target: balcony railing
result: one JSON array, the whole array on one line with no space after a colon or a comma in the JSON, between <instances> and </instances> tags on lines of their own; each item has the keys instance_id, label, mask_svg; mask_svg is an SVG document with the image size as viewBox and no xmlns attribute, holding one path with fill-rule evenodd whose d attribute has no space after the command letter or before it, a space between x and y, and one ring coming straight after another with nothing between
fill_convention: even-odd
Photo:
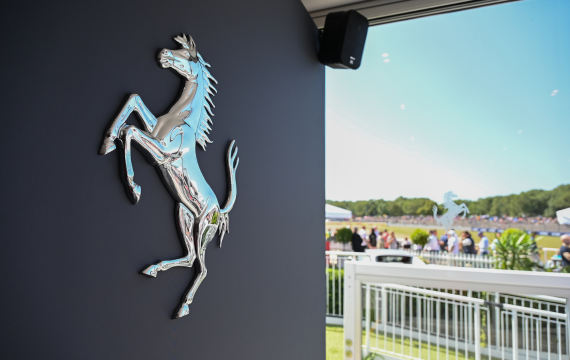
<instances>
[{"instance_id":1,"label":"balcony railing","mask_svg":"<svg viewBox=\"0 0 570 360\"><path fill-rule=\"evenodd\" d=\"M333 251L326 251L326 265L327 269L326 273L327 311L326 315L330 317L343 317L344 263L349 260L370 261L370 257L366 253ZM462 254L454 255L447 253L436 253L413 251L409 251L412 255L421 257L431 264L436 265L489 269L494 268L493 259L487 256L469 255ZM545 309L550 305L552 298L540 296L535 296L531 298L505 294L499 292L502 302L516 304L521 304L521 306L538 306L538 308ZM338 323L338 321L330 320L334 323Z\"/></svg>"},{"instance_id":2,"label":"balcony railing","mask_svg":"<svg viewBox=\"0 0 570 360\"><path fill-rule=\"evenodd\" d=\"M434 266L419 266L351 261L344 264L344 302L345 360L361 360L362 356L374 353L388 357L393 356L412 359L446 360L463 358L476 360L511 359L564 360L569 358L569 321L570 276L561 274Z\"/></svg>"},{"instance_id":3,"label":"balcony railing","mask_svg":"<svg viewBox=\"0 0 570 360\"><path fill-rule=\"evenodd\" d=\"M494 260L492 257L479 255L465 254L461 253L456 255L444 252L412 251L414 250L408 252L414 256L418 256L420 257L430 264L434 265L455 266L461 267L482 268L488 269L495 268Z\"/></svg>"}]
</instances>

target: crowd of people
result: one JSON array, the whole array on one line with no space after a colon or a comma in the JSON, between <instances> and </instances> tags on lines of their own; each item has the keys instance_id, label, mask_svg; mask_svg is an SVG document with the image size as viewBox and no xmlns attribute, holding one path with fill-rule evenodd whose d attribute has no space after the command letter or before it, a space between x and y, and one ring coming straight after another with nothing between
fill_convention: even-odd
<instances>
[{"instance_id":1,"label":"crowd of people","mask_svg":"<svg viewBox=\"0 0 570 360\"><path fill-rule=\"evenodd\" d=\"M490 246L488 239L483 232L478 232L479 242L477 245L469 231L463 231L458 236L454 230L450 230L442 235L439 239L437 235L437 230L430 230L427 244L423 249L423 251L439 252L441 251L456 254L462 253L476 255L474 254L484 255L488 255Z\"/></svg>"},{"instance_id":2,"label":"crowd of people","mask_svg":"<svg viewBox=\"0 0 570 360\"><path fill-rule=\"evenodd\" d=\"M373 227L371 233L367 234L365 225L360 229L355 227L352 235L351 244L354 252L363 252L367 249L398 249L399 245L394 232L389 232L385 230L381 233L379 232L377 227Z\"/></svg>"},{"instance_id":3,"label":"crowd of people","mask_svg":"<svg viewBox=\"0 0 570 360\"><path fill-rule=\"evenodd\" d=\"M495 249L495 245L499 240L501 233L495 233L496 237L492 243L483 231L478 233L479 241L477 244L469 231L463 231L458 235L454 230L450 230L444 233L439 238L437 230L430 230L428 240L425 246L420 246L411 242L407 236L400 242L396 237L394 231L379 231L377 226L373 226L368 234L365 225L360 228L354 227L351 239L351 244L353 252L363 252L367 249L409 249L433 252L446 252L456 255L460 253L478 255L487 255ZM570 235L565 234L560 237L562 243L557 255L559 255L562 268L566 268L570 269ZM535 240L537 233L531 233L531 239L534 243L534 250L532 255L535 261L538 261L538 247ZM327 238L332 237L331 229L327 230Z\"/></svg>"},{"instance_id":4,"label":"crowd of people","mask_svg":"<svg viewBox=\"0 0 570 360\"><path fill-rule=\"evenodd\" d=\"M534 217L520 216L509 216L505 215L501 216L479 215L472 215L474 216L469 216L465 219L461 219L461 217L456 218L456 220L463 220L471 224L477 225L482 221L496 224L496 226L514 224L535 224L539 225L548 224L558 224L557 218L553 218L541 216ZM434 216L415 215L404 215L402 216L370 216L356 217L355 221L379 221L397 223L408 223L429 225L435 222Z\"/></svg>"},{"instance_id":5,"label":"crowd of people","mask_svg":"<svg viewBox=\"0 0 570 360\"><path fill-rule=\"evenodd\" d=\"M476 215L472 216L469 216L468 221L478 221L485 220L493 222L511 224L515 223L534 224L557 224L559 219L541 216L532 217L524 216L510 216L504 215L500 217L499 216L481 215Z\"/></svg>"},{"instance_id":6,"label":"crowd of people","mask_svg":"<svg viewBox=\"0 0 570 360\"><path fill-rule=\"evenodd\" d=\"M358 252L363 252L367 249L409 249L436 252L442 251L457 254L461 253L472 254L487 255L491 246L488 238L481 231L478 235L480 239L477 245L469 231L463 231L458 235L454 230L450 230L439 238L436 230L430 230L427 244L423 247L412 243L408 237L400 241L396 238L394 231L379 231L377 226L373 226L369 234L365 225L360 228L355 227L352 234L351 243L353 251Z\"/></svg>"}]
</instances>

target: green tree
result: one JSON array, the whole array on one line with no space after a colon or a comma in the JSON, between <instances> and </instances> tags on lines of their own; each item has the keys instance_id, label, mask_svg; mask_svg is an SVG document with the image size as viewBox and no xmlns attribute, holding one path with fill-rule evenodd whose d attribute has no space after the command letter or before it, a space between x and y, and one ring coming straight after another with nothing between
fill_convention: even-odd
<instances>
[{"instance_id":1,"label":"green tree","mask_svg":"<svg viewBox=\"0 0 570 360\"><path fill-rule=\"evenodd\" d=\"M428 241L429 234L425 231L420 229L416 229L411 235L411 240L414 244L421 245L422 247L426 245Z\"/></svg>"},{"instance_id":2,"label":"green tree","mask_svg":"<svg viewBox=\"0 0 570 360\"><path fill-rule=\"evenodd\" d=\"M379 216L386 215L390 215L389 210L389 208L390 202L381 199L376 201L376 209L377 213Z\"/></svg>"},{"instance_id":3,"label":"green tree","mask_svg":"<svg viewBox=\"0 0 570 360\"><path fill-rule=\"evenodd\" d=\"M557 210L570 207L570 184L561 186L549 191L536 189L512 195L483 198L474 201L468 200L457 200L457 203L465 203L470 210L471 216L488 214L492 216L500 216L504 215L515 216L543 216L554 217ZM383 200L337 201L327 201L327 203L352 211L353 215L358 217L365 216L381 216L385 214L390 216L413 215L432 215L433 204L438 206L438 214L445 213L444 209L428 198L411 198L399 197L392 201Z\"/></svg>"},{"instance_id":4,"label":"green tree","mask_svg":"<svg viewBox=\"0 0 570 360\"><path fill-rule=\"evenodd\" d=\"M388 215L395 216L399 216L404 215L404 213L401 207L395 202L391 202L388 207Z\"/></svg>"},{"instance_id":5,"label":"green tree","mask_svg":"<svg viewBox=\"0 0 570 360\"><path fill-rule=\"evenodd\" d=\"M561 185L552 191L552 193L547 203L547 207L544 212L544 216L552 217L556 216L556 211L559 210L570 207L570 185Z\"/></svg>"},{"instance_id":6,"label":"green tree","mask_svg":"<svg viewBox=\"0 0 570 360\"><path fill-rule=\"evenodd\" d=\"M341 228L337 230L336 235L336 241L338 242L345 243L349 243L351 239L352 235L352 231L348 228Z\"/></svg>"}]
</instances>

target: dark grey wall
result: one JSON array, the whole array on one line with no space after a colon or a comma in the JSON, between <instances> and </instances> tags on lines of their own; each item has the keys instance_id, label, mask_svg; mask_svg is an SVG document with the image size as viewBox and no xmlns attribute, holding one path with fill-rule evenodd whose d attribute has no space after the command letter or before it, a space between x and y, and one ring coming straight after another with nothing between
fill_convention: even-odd
<instances>
[{"instance_id":1,"label":"dark grey wall","mask_svg":"<svg viewBox=\"0 0 570 360\"><path fill-rule=\"evenodd\" d=\"M321 359L325 358L323 245L324 163L324 69L316 62L316 29L299 0L120 1L112 0L50 2L36 0L4 3L0 19L2 140L1 255L0 359ZM171 71L160 69L155 60L157 49L177 47L171 38L183 32L192 34L204 59L212 64L212 74L219 81L211 145L198 155L204 175L222 202L226 195L224 156L229 140L236 138L240 157L237 203L230 215L230 231L221 250L211 243L207 252L208 276L198 291L189 316L179 320L169 319L194 275L194 269L174 268L151 280L137 273L146 265L160 259L175 258L182 253L174 222L174 204L153 168L136 151L133 155L137 181L142 187L142 199L137 206L130 205L119 177L117 152L104 156L97 156L103 132L129 93L138 93L155 115L164 112L177 95L182 81Z\"/></svg>"}]
</instances>

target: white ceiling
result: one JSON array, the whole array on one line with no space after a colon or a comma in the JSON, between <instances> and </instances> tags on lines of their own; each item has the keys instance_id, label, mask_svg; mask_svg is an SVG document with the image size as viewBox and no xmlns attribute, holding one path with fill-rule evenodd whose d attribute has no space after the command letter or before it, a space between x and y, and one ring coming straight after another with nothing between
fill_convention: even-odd
<instances>
[{"instance_id":1,"label":"white ceiling","mask_svg":"<svg viewBox=\"0 0 570 360\"><path fill-rule=\"evenodd\" d=\"M354 3L360 2L363 0L302 0L303 3L308 12L313 12L319 10L328 9L345 5L353 4Z\"/></svg>"},{"instance_id":2,"label":"white ceiling","mask_svg":"<svg viewBox=\"0 0 570 360\"><path fill-rule=\"evenodd\" d=\"M319 28L323 28L326 16L330 12L352 10L356 10L363 15L369 20L370 25L376 25L422 17L458 11L479 7L520 0L363 0L301 0Z\"/></svg>"}]
</instances>

